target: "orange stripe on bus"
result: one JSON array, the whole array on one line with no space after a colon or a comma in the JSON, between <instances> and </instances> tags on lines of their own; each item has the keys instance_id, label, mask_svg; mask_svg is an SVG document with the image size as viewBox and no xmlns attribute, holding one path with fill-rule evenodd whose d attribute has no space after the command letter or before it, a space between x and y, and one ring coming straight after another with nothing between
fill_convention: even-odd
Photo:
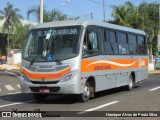
<instances>
[{"instance_id":1,"label":"orange stripe on bus","mask_svg":"<svg viewBox=\"0 0 160 120\"><path fill-rule=\"evenodd\" d=\"M129 69L130 68L139 68L148 67L148 58L146 59L138 59L130 60L126 59L118 60L82 60L82 70L80 71L85 72L94 72L98 71L111 70Z\"/></svg>"},{"instance_id":2,"label":"orange stripe on bus","mask_svg":"<svg viewBox=\"0 0 160 120\"><path fill-rule=\"evenodd\" d=\"M70 72L71 70L71 68L68 68L60 72L56 73L42 74L38 73L34 73L30 72L27 70L22 68L22 72L28 77L31 79L34 79L41 80L45 78L45 80L58 79L59 79L65 75L66 74Z\"/></svg>"}]
</instances>

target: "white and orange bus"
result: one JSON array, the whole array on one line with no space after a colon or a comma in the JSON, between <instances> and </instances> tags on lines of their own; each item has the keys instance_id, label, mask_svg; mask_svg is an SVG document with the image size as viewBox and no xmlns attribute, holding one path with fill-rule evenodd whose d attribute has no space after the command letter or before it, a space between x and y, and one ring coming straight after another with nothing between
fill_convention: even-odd
<instances>
[{"instance_id":1,"label":"white and orange bus","mask_svg":"<svg viewBox=\"0 0 160 120\"><path fill-rule=\"evenodd\" d=\"M84 102L89 100L92 97L94 97L94 93L96 92L105 90L122 86L125 86L129 91L133 88L135 83L138 83L148 78L148 61L147 48L146 35L144 31L134 29L102 22L100 22L89 20L74 20L72 21L61 21L45 23L39 24L33 27L29 32L25 45L23 52L22 58L21 69L21 88L22 92L27 93L33 93L34 98L37 100L44 100L48 95L59 94L71 94L78 95L79 99Z\"/></svg>"}]
</instances>

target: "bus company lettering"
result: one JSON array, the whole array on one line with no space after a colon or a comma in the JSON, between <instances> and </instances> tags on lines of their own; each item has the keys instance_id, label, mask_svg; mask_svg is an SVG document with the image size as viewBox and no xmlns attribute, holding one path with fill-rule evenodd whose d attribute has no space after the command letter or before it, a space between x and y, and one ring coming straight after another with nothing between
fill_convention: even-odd
<instances>
[{"instance_id":1,"label":"bus company lettering","mask_svg":"<svg viewBox=\"0 0 160 120\"><path fill-rule=\"evenodd\" d=\"M102 65L100 66L94 66L94 71L102 70L106 70L111 69L111 65Z\"/></svg>"},{"instance_id":2,"label":"bus company lettering","mask_svg":"<svg viewBox=\"0 0 160 120\"><path fill-rule=\"evenodd\" d=\"M74 29L61 29L55 30L53 31L53 35L74 35L78 34L77 30L78 31L76 28L72 28Z\"/></svg>"}]
</instances>

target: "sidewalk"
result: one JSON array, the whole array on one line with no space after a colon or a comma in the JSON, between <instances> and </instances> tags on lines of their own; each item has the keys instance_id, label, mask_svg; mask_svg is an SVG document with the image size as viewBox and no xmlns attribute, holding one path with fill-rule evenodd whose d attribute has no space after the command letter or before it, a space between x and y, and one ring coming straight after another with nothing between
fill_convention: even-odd
<instances>
[{"instance_id":1,"label":"sidewalk","mask_svg":"<svg viewBox=\"0 0 160 120\"><path fill-rule=\"evenodd\" d=\"M20 65L15 64L15 65L2 64L1 66L0 64L0 71L8 71L12 72L16 74L19 74L20 72Z\"/></svg>"},{"instance_id":2,"label":"sidewalk","mask_svg":"<svg viewBox=\"0 0 160 120\"><path fill-rule=\"evenodd\" d=\"M18 70L19 68L19 66L17 65L13 65L4 64L0 65L0 70Z\"/></svg>"},{"instance_id":3,"label":"sidewalk","mask_svg":"<svg viewBox=\"0 0 160 120\"><path fill-rule=\"evenodd\" d=\"M160 70L151 70L147 72L150 74L160 74Z\"/></svg>"}]
</instances>

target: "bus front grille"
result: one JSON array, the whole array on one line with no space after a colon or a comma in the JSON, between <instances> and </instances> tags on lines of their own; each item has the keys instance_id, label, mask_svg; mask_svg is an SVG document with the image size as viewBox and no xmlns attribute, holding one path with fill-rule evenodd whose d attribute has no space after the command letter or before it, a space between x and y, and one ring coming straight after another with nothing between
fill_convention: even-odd
<instances>
[{"instance_id":1,"label":"bus front grille","mask_svg":"<svg viewBox=\"0 0 160 120\"><path fill-rule=\"evenodd\" d=\"M29 81L33 84L56 84L60 81Z\"/></svg>"}]
</instances>

